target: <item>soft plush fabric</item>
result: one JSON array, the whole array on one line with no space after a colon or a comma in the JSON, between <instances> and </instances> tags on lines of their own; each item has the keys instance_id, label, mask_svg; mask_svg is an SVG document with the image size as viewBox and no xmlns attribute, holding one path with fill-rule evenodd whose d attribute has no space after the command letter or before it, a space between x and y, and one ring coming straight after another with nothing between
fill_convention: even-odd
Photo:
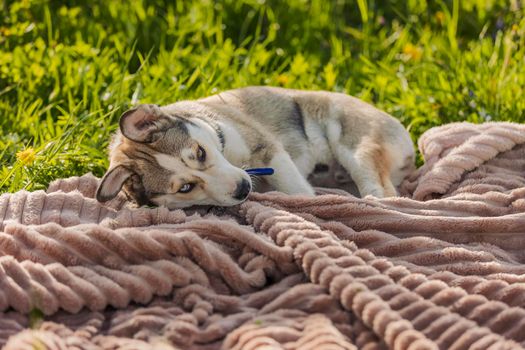
<instances>
[{"instance_id":1,"label":"soft plush fabric","mask_svg":"<svg viewBox=\"0 0 525 350\"><path fill-rule=\"evenodd\" d=\"M99 180L90 175L56 181L45 191L9 193L0 195L0 344L7 349L439 349L521 349L525 344L525 126L508 123L467 124L462 122L429 130L418 142L426 163L400 186L401 197L383 199L355 197L338 190L319 189L319 196L311 198L274 193L252 194L250 200L237 207L170 211L165 208L133 208L121 196L103 206L93 198Z\"/></svg>"}]
</instances>

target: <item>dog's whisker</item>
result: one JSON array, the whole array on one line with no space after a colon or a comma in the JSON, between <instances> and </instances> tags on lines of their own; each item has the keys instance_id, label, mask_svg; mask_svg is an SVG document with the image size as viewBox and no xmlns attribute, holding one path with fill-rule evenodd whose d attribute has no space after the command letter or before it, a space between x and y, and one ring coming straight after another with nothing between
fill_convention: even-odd
<instances>
[{"instance_id":1,"label":"dog's whisker","mask_svg":"<svg viewBox=\"0 0 525 350\"><path fill-rule=\"evenodd\" d=\"M259 176L250 174L250 176L249 174L251 180L254 185L258 185L262 182L262 178Z\"/></svg>"}]
</instances>

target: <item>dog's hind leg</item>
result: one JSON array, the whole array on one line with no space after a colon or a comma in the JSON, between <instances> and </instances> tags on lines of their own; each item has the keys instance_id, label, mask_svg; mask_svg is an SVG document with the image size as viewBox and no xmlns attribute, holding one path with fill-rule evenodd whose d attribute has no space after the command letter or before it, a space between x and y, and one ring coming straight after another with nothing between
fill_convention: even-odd
<instances>
[{"instance_id":1,"label":"dog's hind leg","mask_svg":"<svg viewBox=\"0 0 525 350\"><path fill-rule=\"evenodd\" d=\"M396 189L389 176L386 176L382 178L382 182L384 190L384 197L391 197L396 196L398 195L398 191Z\"/></svg>"},{"instance_id":2,"label":"dog's hind leg","mask_svg":"<svg viewBox=\"0 0 525 350\"><path fill-rule=\"evenodd\" d=\"M338 161L346 170L351 176L359 190L361 197L371 195L380 198L391 196L395 196L397 192L390 178L390 161L380 145L370 143L369 145L361 144L355 151L342 144L338 144L334 152Z\"/></svg>"}]
</instances>

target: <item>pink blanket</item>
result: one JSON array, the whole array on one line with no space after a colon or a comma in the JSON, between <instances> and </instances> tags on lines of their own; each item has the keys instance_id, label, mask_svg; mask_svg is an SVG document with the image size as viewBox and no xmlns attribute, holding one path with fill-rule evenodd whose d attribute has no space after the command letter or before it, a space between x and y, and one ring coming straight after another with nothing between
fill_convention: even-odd
<instances>
[{"instance_id":1,"label":"pink blanket","mask_svg":"<svg viewBox=\"0 0 525 350\"><path fill-rule=\"evenodd\" d=\"M252 194L250 200L235 208L173 212L163 208L133 208L120 197L103 206L93 199L98 180L91 175L55 181L46 191L7 193L0 197L0 343L6 349L443 349L522 349L525 345L525 126L508 123L469 124L460 122L433 129L423 135L418 144L426 163L401 186L403 197L383 199L357 198L336 190L319 189L320 195L313 199L276 193Z\"/></svg>"}]
</instances>

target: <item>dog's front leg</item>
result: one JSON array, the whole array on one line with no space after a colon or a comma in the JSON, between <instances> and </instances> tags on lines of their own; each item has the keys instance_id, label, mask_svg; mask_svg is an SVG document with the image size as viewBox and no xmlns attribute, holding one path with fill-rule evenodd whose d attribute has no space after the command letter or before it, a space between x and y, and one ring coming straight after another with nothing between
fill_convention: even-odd
<instances>
[{"instance_id":1,"label":"dog's front leg","mask_svg":"<svg viewBox=\"0 0 525 350\"><path fill-rule=\"evenodd\" d=\"M266 179L269 184L277 191L283 192L289 194L301 194L313 196L315 195L315 191L305 178L304 178L287 152L281 151L274 156L268 165L274 169L274 174Z\"/></svg>"}]
</instances>

